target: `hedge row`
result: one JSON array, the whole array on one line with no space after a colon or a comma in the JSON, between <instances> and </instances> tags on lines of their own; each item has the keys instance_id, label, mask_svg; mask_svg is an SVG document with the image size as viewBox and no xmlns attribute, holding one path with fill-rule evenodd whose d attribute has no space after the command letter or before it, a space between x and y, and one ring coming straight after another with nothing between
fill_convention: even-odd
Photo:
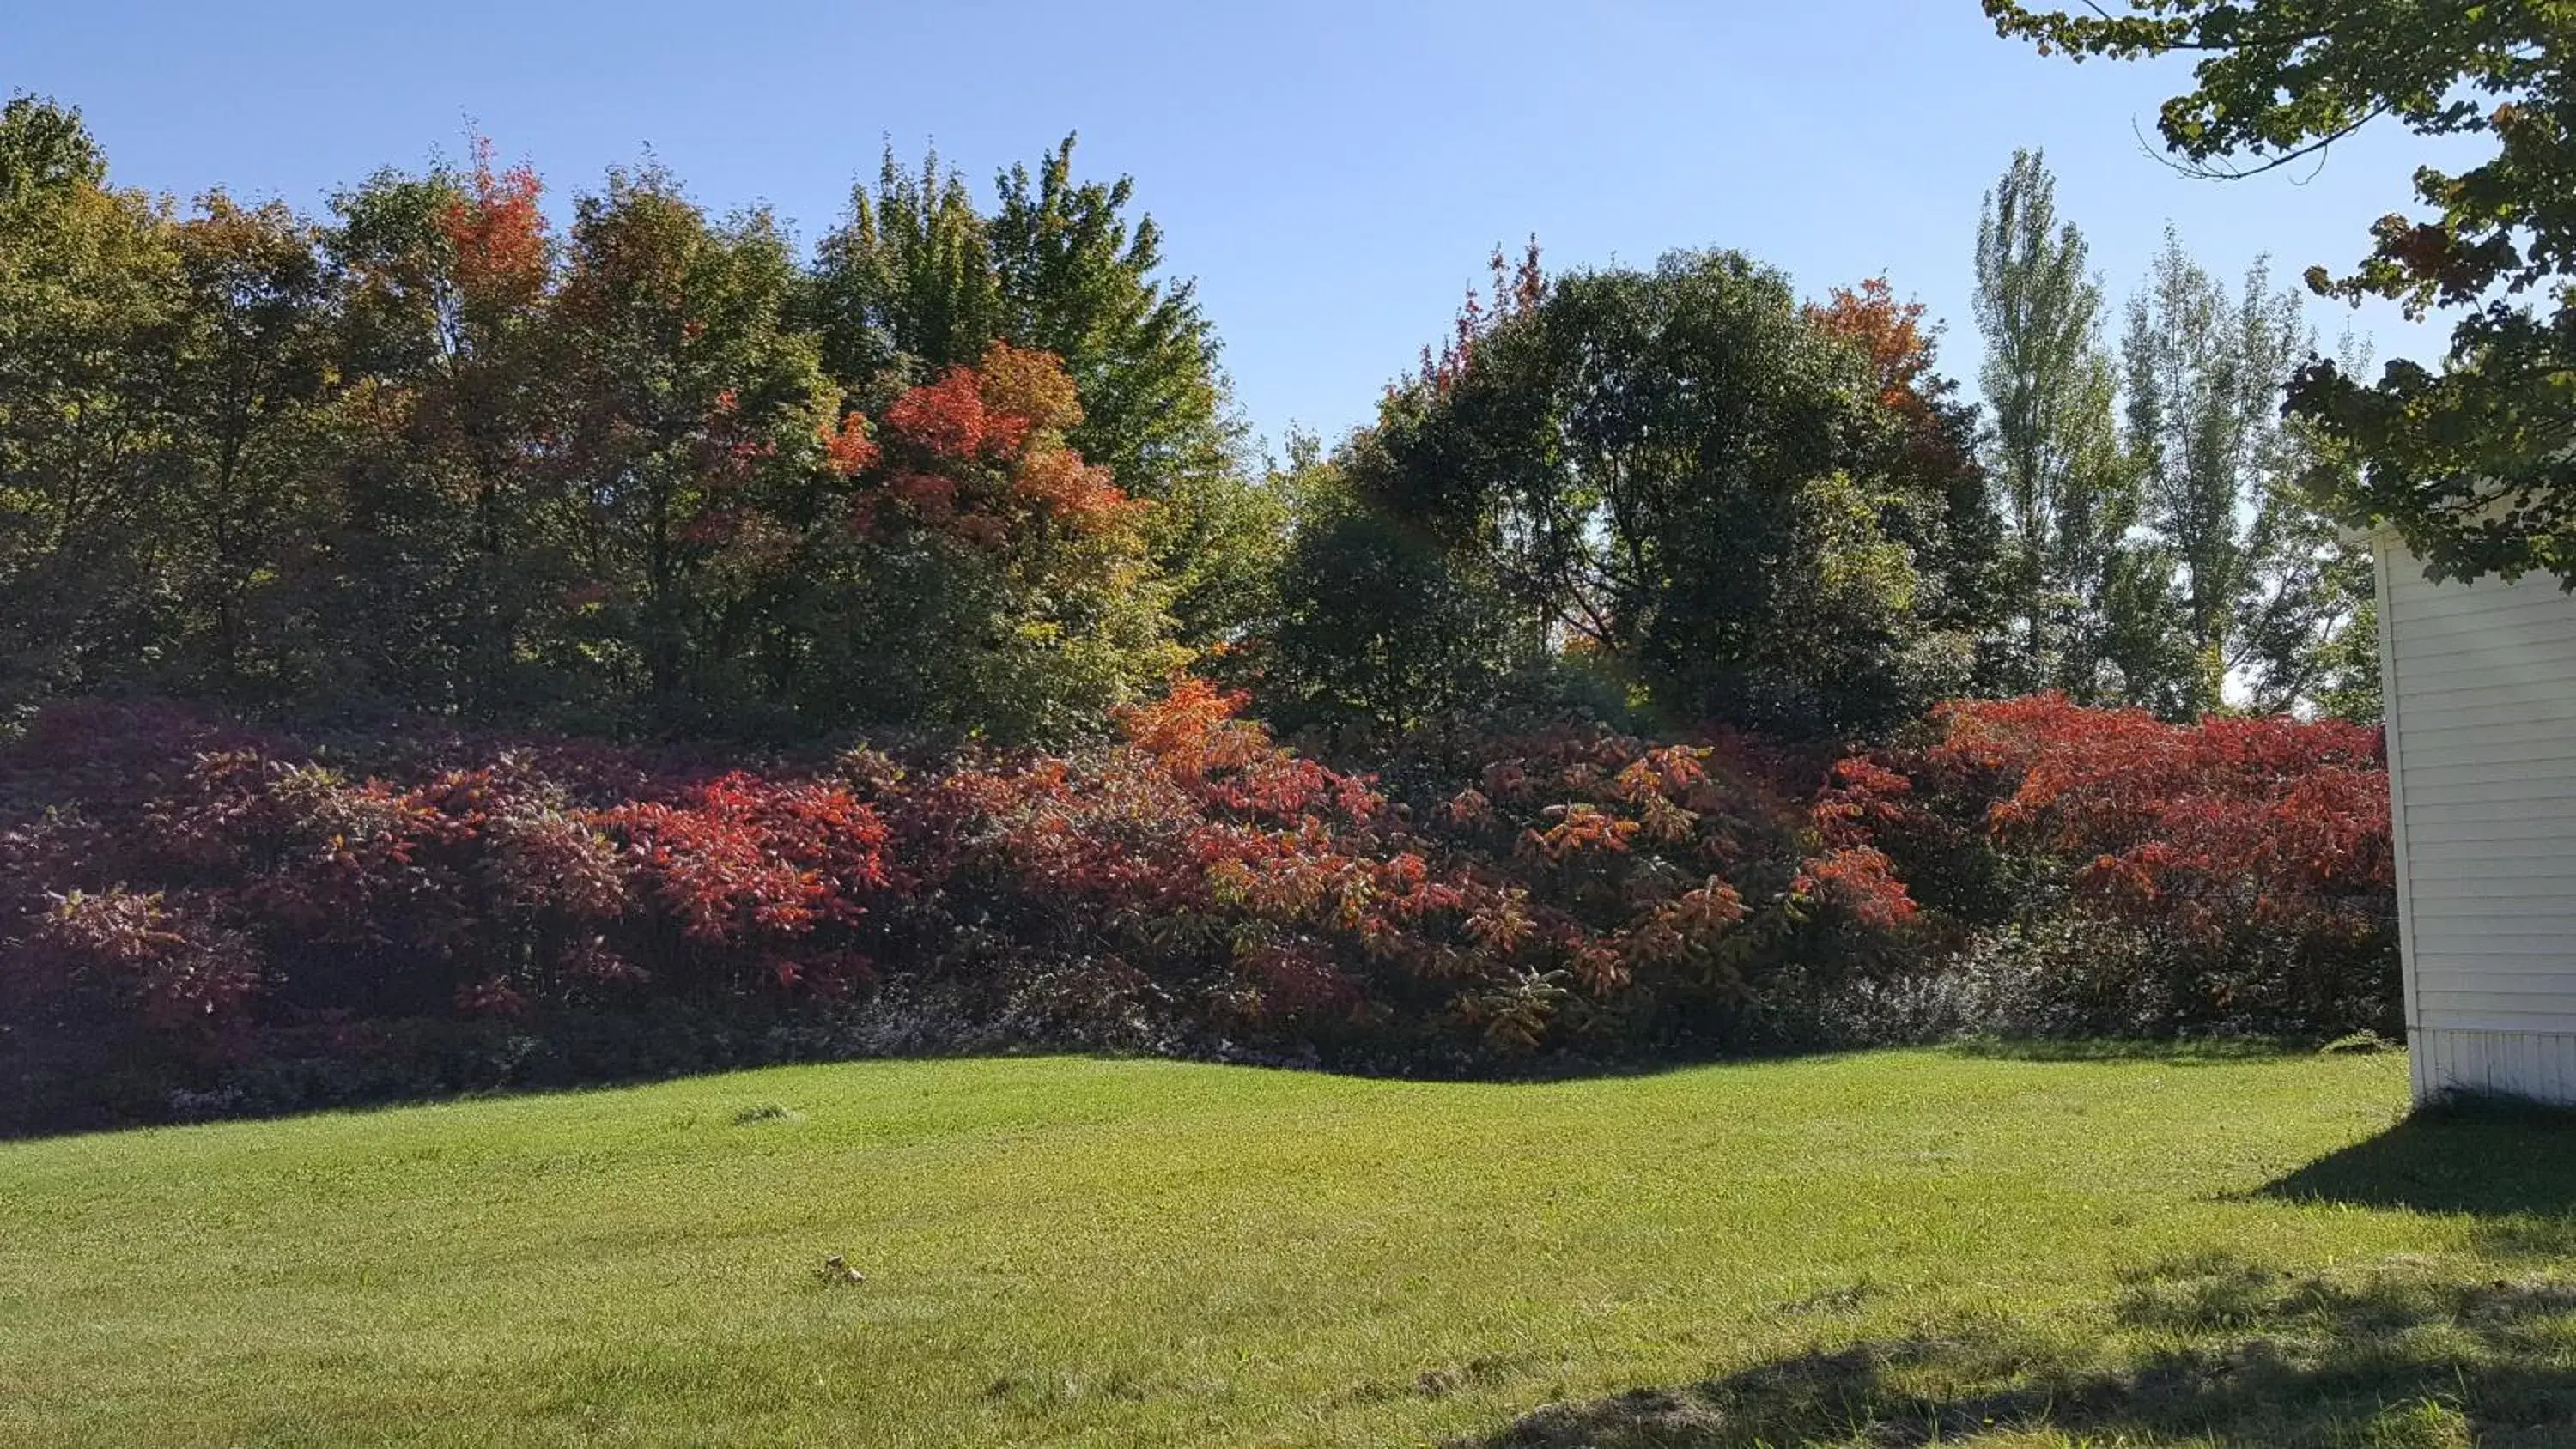
<instances>
[{"instance_id":1,"label":"hedge row","mask_svg":"<svg viewBox=\"0 0 2576 1449\"><path fill-rule=\"evenodd\" d=\"M1660 744L1589 725L1418 737L1372 776L1339 771L1282 748L1212 686L1185 680L1160 702L1122 713L1115 743L1077 755L990 754L911 761L871 749L749 768L563 740L495 740L432 732L351 741L284 738L166 703L56 706L0 748L0 1070L17 1078L15 1129L873 1051L1052 1045L1309 1062L1383 1070L1473 1072L1965 1030L2328 1033L2389 1024L2395 987L2384 779L2376 734L2341 725L2229 720L2186 729L2048 699L1947 705L1909 746L1826 762L1776 756L1745 740Z\"/></svg>"}]
</instances>

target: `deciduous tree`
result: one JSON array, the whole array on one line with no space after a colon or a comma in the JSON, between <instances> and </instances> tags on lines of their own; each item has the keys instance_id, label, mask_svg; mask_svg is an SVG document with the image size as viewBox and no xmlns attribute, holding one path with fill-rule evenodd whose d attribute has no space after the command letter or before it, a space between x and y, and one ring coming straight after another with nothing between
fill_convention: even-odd
<instances>
[{"instance_id":1,"label":"deciduous tree","mask_svg":"<svg viewBox=\"0 0 2576 1449\"><path fill-rule=\"evenodd\" d=\"M1577 272L1529 287L1502 276L1494 309L1464 317L1459 337L1384 404L1376 436L1387 465L1353 478L1381 514L1487 575L1543 638L1631 676L1676 721L1723 722L1809 736L1871 731L1904 718L1967 677L1972 640L1928 618L1918 563L1890 523L1918 503L1940 507L1900 465L1907 435L1866 352L1816 325L1779 274L1733 252L1668 255L1654 270Z\"/></svg>"},{"instance_id":2,"label":"deciduous tree","mask_svg":"<svg viewBox=\"0 0 2576 1449\"><path fill-rule=\"evenodd\" d=\"M2000 32L2076 58L2192 57L2194 87L2164 104L2158 126L2168 150L2195 175L2239 177L2317 160L2337 141L2386 118L2418 135L2492 147L2466 169L2422 165L2411 178L2419 215L2390 214L2374 225L2372 251L2349 269L2310 268L2308 283L2326 296L2391 298L2417 316L2442 308L2458 312L2444 367L2392 360L2375 384L2322 357L2303 370L2290 389L2290 407L2350 453L2351 470L2321 469L2314 478L2350 522L2392 521L2438 576L2464 578L2542 570L2576 588L2576 211L2566 205L2576 178L2576 11L2562 0L2131 0L2124 14L2096 6L2080 14L1985 0Z\"/></svg>"},{"instance_id":3,"label":"deciduous tree","mask_svg":"<svg viewBox=\"0 0 2576 1449\"><path fill-rule=\"evenodd\" d=\"M2294 476L2302 459L2279 414L2279 394L2307 340L2296 295L2271 290L2266 266L2258 261L2233 302L2169 229L2143 289L2132 298L2123 346L2128 439L2145 477L2144 522L2167 546L2174 565L2172 602L2182 670L2173 680L2134 682L2131 698L2186 718L2220 707L2229 672L2248 662L2244 627L2266 579L2275 586L2268 600L2282 602L2276 554L2303 541Z\"/></svg>"},{"instance_id":4,"label":"deciduous tree","mask_svg":"<svg viewBox=\"0 0 2576 1449\"><path fill-rule=\"evenodd\" d=\"M2085 702L2120 697L2123 674L2140 671L2142 644L2161 632L2140 620L2138 610L2161 594L2161 574L2134 556L2125 541L2142 508L2137 477L2121 447L2114 413L2118 376L2102 335L2102 298L2080 230L2056 215L2053 178L2039 153L2021 152L1984 203L1977 246L1977 318L1988 348L1981 379L1993 419L1992 464L2009 533L2012 595L2019 616L2014 689L2055 688Z\"/></svg>"},{"instance_id":5,"label":"deciduous tree","mask_svg":"<svg viewBox=\"0 0 2576 1449\"><path fill-rule=\"evenodd\" d=\"M184 282L176 239L166 211L147 197L108 187L104 158L73 110L21 95L0 111L0 705L20 704L54 691L92 688L154 652L171 522L164 508L162 454L169 437L155 348L179 308Z\"/></svg>"}]
</instances>

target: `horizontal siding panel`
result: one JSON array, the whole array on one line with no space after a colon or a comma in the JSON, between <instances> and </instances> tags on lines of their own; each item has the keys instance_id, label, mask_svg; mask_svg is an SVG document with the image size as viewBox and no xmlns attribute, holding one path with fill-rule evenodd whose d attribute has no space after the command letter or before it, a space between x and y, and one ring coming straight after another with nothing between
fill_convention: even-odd
<instances>
[{"instance_id":1,"label":"horizontal siding panel","mask_svg":"<svg viewBox=\"0 0 2576 1449\"><path fill-rule=\"evenodd\" d=\"M2419 788L2403 791L2409 829L2422 825L2438 829L2453 825L2500 833L2503 838L2517 838L2511 833L2517 829L2548 833L2576 831L2576 803L2545 801L2458 801Z\"/></svg>"},{"instance_id":2,"label":"horizontal siding panel","mask_svg":"<svg viewBox=\"0 0 2576 1449\"><path fill-rule=\"evenodd\" d=\"M2406 820L2412 849L2419 835L2424 839L2489 839L2503 841L2546 840L2576 829L2576 802L2545 800L2427 801L2421 792L2410 792L2406 805Z\"/></svg>"},{"instance_id":3,"label":"horizontal siding panel","mask_svg":"<svg viewBox=\"0 0 2576 1449\"><path fill-rule=\"evenodd\" d=\"M2396 634L2402 647L2478 648L2500 637L2546 631L2576 623L2576 600L2555 596L2540 600L2519 600L2509 605L2473 610L2437 612L2401 610L2395 620Z\"/></svg>"},{"instance_id":4,"label":"horizontal siding panel","mask_svg":"<svg viewBox=\"0 0 2576 1449\"><path fill-rule=\"evenodd\" d=\"M2559 801L2576 799L2576 780L2558 781L2536 780L2525 782L2511 779L2445 784L2438 789L2426 789L2409 767L2404 773L2409 829L2413 829L2419 805L2435 808L2455 804Z\"/></svg>"},{"instance_id":5,"label":"horizontal siding panel","mask_svg":"<svg viewBox=\"0 0 2576 1449\"><path fill-rule=\"evenodd\" d=\"M2447 985L2419 993L2419 1005L2425 1010L2443 1013L2466 1011L2500 1011L2517 1014L2536 1012L2546 1015L2576 1015L2576 979L2498 975L2482 976L2455 986Z\"/></svg>"},{"instance_id":6,"label":"horizontal siding panel","mask_svg":"<svg viewBox=\"0 0 2576 1449\"><path fill-rule=\"evenodd\" d=\"M2409 878L2428 887L2417 904L2437 908L2442 899L2520 898L2543 902L2558 902L2576 913L2576 894L2562 877L2520 872L2520 866L2492 841L2422 841L2409 834ZM2495 869L2475 868L2490 865Z\"/></svg>"},{"instance_id":7,"label":"horizontal siding panel","mask_svg":"<svg viewBox=\"0 0 2576 1449\"><path fill-rule=\"evenodd\" d=\"M2553 929L2564 930L2567 923L2564 918L2512 917L2515 923L2512 932L2487 931L2463 918L2428 918L2420 911L2412 918L2416 961L2427 966L2494 953L2511 958L2551 947Z\"/></svg>"},{"instance_id":8,"label":"horizontal siding panel","mask_svg":"<svg viewBox=\"0 0 2576 1449\"><path fill-rule=\"evenodd\" d=\"M2417 961L2428 981L2436 970L2447 972L2483 972L2507 977L2564 976L2571 990L2576 990L2576 949L2554 944L2542 935L2474 937L2466 933L2432 932L2418 934Z\"/></svg>"},{"instance_id":9,"label":"horizontal siding panel","mask_svg":"<svg viewBox=\"0 0 2576 1449\"><path fill-rule=\"evenodd\" d=\"M2551 1013L2576 1012L2576 974L2562 961L2554 971L2482 971L2449 975L2438 982L2428 980L2418 999L2425 1005L2437 1007L2456 998L2474 997L2502 1002L2518 1010L2538 1010Z\"/></svg>"},{"instance_id":10,"label":"horizontal siding panel","mask_svg":"<svg viewBox=\"0 0 2576 1449\"><path fill-rule=\"evenodd\" d=\"M2440 694L2404 693L2399 697L2405 728L2477 728L2500 723L2547 722L2576 719L2576 702L2552 683L2529 681L2503 682Z\"/></svg>"},{"instance_id":11,"label":"horizontal siding panel","mask_svg":"<svg viewBox=\"0 0 2576 1449\"><path fill-rule=\"evenodd\" d=\"M2400 624L2438 618L2535 612L2576 607L2552 580L2529 579L2508 584L2493 579L2435 584L2417 572L2391 579L2391 618Z\"/></svg>"},{"instance_id":12,"label":"horizontal siding panel","mask_svg":"<svg viewBox=\"0 0 2576 1449\"><path fill-rule=\"evenodd\" d=\"M2566 893L2547 893L2526 882L2445 882L2420 892L2413 918L2420 922L2427 918L2427 908L2437 908L2443 903L2451 903L2455 914L2473 911L2485 919L2504 913L2525 917L2559 917L2564 913Z\"/></svg>"},{"instance_id":13,"label":"horizontal siding panel","mask_svg":"<svg viewBox=\"0 0 2576 1449\"><path fill-rule=\"evenodd\" d=\"M2466 802L2460 807L2439 807L2444 813L2427 818L2423 811L2410 809L2407 816L2409 859L2414 865L2437 860L2508 860L2537 857L2563 857L2568 848L2567 832L2576 831L2576 801L2543 798L2528 802L2482 801ZM2481 810L2477 807L2511 807Z\"/></svg>"},{"instance_id":14,"label":"horizontal siding panel","mask_svg":"<svg viewBox=\"0 0 2576 1449\"><path fill-rule=\"evenodd\" d=\"M2516 770L2534 766L2561 766L2576 761L2576 750L2554 743L2498 741L2482 748L2472 743L2480 731L2466 731L2458 743L2445 742L2426 749L2422 741L2410 736L2401 741L2404 766L2411 777L2414 770L2453 770L2470 767L2498 768ZM2571 720L2565 728L2576 734L2576 720Z\"/></svg>"},{"instance_id":15,"label":"horizontal siding panel","mask_svg":"<svg viewBox=\"0 0 2576 1449\"><path fill-rule=\"evenodd\" d=\"M2398 599L2465 600L2489 605L2520 599L2553 597L2559 594L2555 578L2543 575L2527 575L2514 581L2492 576L2471 580L2433 581L2424 569L2401 560L2392 571L2392 595Z\"/></svg>"},{"instance_id":16,"label":"horizontal siding panel","mask_svg":"<svg viewBox=\"0 0 2576 1449\"><path fill-rule=\"evenodd\" d=\"M2536 593L2500 593L2478 599L2474 590L2465 593L2439 589L2413 594L2395 602L2392 619L2402 641L2474 639L2481 631L2542 626L2555 619L2576 619L2576 601L2552 588Z\"/></svg>"},{"instance_id":17,"label":"horizontal siding panel","mask_svg":"<svg viewBox=\"0 0 2576 1449\"><path fill-rule=\"evenodd\" d=\"M2417 908L2410 917L2421 938L2454 941L2464 938L2494 942L2497 949L2512 955L2527 950L2532 942L2563 948L2571 961L2576 961L2576 917L2563 912L2545 916L2462 912L2450 914Z\"/></svg>"},{"instance_id":18,"label":"horizontal siding panel","mask_svg":"<svg viewBox=\"0 0 2576 1449\"><path fill-rule=\"evenodd\" d=\"M2563 990L2576 1001L2576 954L2542 945L2482 948L2478 943L2456 940L2449 942L2424 942L2419 952L2425 986L2458 987L2469 976L2491 975L2504 980L2506 990Z\"/></svg>"},{"instance_id":19,"label":"horizontal siding panel","mask_svg":"<svg viewBox=\"0 0 2576 1449\"><path fill-rule=\"evenodd\" d=\"M2439 725L2423 725L2411 719L2404 721L2403 745L2410 755L2423 748L2438 751L2474 747L2481 740L2507 746L2543 743L2553 744L2571 741L2571 729L2567 719L2519 717L2509 715L2487 720ZM2576 692L2571 692L2567 709L2576 716Z\"/></svg>"},{"instance_id":20,"label":"horizontal siding panel","mask_svg":"<svg viewBox=\"0 0 2576 1449\"><path fill-rule=\"evenodd\" d=\"M2479 609L2434 608L2429 602L2415 608L2401 608L2394 619L2393 630L2399 649L2421 648L2445 652L2485 650L2500 641L2530 636L2547 637L2576 622L2576 602L2554 596L2546 600Z\"/></svg>"},{"instance_id":21,"label":"horizontal siding panel","mask_svg":"<svg viewBox=\"0 0 2576 1449\"><path fill-rule=\"evenodd\" d=\"M2557 822L2526 815L2485 820L2409 821L2410 866L2438 860L2500 858L2522 850L2555 851L2563 848L2559 838L2547 832Z\"/></svg>"},{"instance_id":22,"label":"horizontal siding panel","mask_svg":"<svg viewBox=\"0 0 2576 1449\"><path fill-rule=\"evenodd\" d=\"M2576 926L2576 903L2565 895L2528 895L2530 907L2501 916L2488 905L2476 903L2460 886L2461 882L2447 882L2439 889L2421 890L2408 904L2411 920L2429 924L2463 923L2503 926L2508 923L2533 929L2549 929L2564 925ZM2571 941L2576 941L2576 931L2571 931Z\"/></svg>"},{"instance_id":23,"label":"horizontal siding panel","mask_svg":"<svg viewBox=\"0 0 2576 1449\"><path fill-rule=\"evenodd\" d=\"M2398 643L2409 697L2435 697L2453 688L2480 686L2495 678L2561 680L2576 673L2576 619L2554 625L2544 633L2518 633L2475 646L2421 645L2400 633Z\"/></svg>"},{"instance_id":24,"label":"horizontal siding panel","mask_svg":"<svg viewBox=\"0 0 2576 1449\"><path fill-rule=\"evenodd\" d=\"M2557 1012L2516 1010L2508 1007L2438 1004L2429 999L2422 1002L2420 1024L2428 1028L2461 1031L2488 1031L2509 1034L2531 1033L2576 1036L2576 1007Z\"/></svg>"},{"instance_id":25,"label":"horizontal siding panel","mask_svg":"<svg viewBox=\"0 0 2576 1449\"><path fill-rule=\"evenodd\" d=\"M2440 689L2422 688L2409 680L2403 689L2402 702L2418 707L2421 713L2403 716L2406 729L2563 718L2575 699L2562 682L2527 674L2498 672ZM2400 645L2401 664L2412 656Z\"/></svg>"},{"instance_id":26,"label":"horizontal siding panel","mask_svg":"<svg viewBox=\"0 0 2576 1449\"><path fill-rule=\"evenodd\" d=\"M2447 972L2492 970L2500 974L2518 976L2564 973L2576 987L2576 952L2537 936L2481 938L2465 931L2419 933L2417 955L2429 985L2436 969Z\"/></svg>"},{"instance_id":27,"label":"horizontal siding panel","mask_svg":"<svg viewBox=\"0 0 2576 1449\"><path fill-rule=\"evenodd\" d=\"M2506 787L2529 792L2549 790L2576 796L2576 759L2452 763L2420 766L2410 754L2404 761L2404 778L2409 798L2429 803L2449 798L2454 792L2471 788ZM2533 798L2555 798L2535 794Z\"/></svg>"},{"instance_id":28,"label":"horizontal siding panel","mask_svg":"<svg viewBox=\"0 0 2576 1449\"><path fill-rule=\"evenodd\" d=\"M2401 741L2405 766L2411 776L2415 770L2472 767L2515 767L2576 762L2576 722L2566 726L2541 726L2554 731L2551 738L2527 740L2500 738L2513 726L2499 725L2460 731L2449 737L2430 742L2410 731Z\"/></svg>"},{"instance_id":29,"label":"horizontal siding panel","mask_svg":"<svg viewBox=\"0 0 2576 1449\"><path fill-rule=\"evenodd\" d=\"M2428 975L2419 992L2419 1003L2427 1010L2485 1010L2520 1013L2565 1014L2576 1019L2576 993L2565 989L2564 984L2533 978L2519 978L2456 984L2446 978L2438 980Z\"/></svg>"},{"instance_id":30,"label":"horizontal siding panel","mask_svg":"<svg viewBox=\"0 0 2576 1449\"><path fill-rule=\"evenodd\" d=\"M2560 996L2504 991L2427 991L2418 996L2423 1024L2459 1029L2576 1034L2576 1002Z\"/></svg>"},{"instance_id":31,"label":"horizontal siding panel","mask_svg":"<svg viewBox=\"0 0 2576 1449\"><path fill-rule=\"evenodd\" d=\"M2530 842L2526 848L2480 838L2477 842L2460 842L2457 847L2428 851L2409 841L2410 854L2406 864L2417 883L2453 883L2457 880L2554 880L2564 888L2576 866L2576 848L2565 842Z\"/></svg>"}]
</instances>

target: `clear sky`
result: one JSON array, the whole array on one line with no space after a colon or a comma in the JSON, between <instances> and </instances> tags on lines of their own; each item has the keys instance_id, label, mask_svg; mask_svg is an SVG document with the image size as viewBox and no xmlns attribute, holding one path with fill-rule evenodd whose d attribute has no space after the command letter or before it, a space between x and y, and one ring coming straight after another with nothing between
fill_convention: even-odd
<instances>
[{"instance_id":1,"label":"clear sky","mask_svg":"<svg viewBox=\"0 0 2576 1449\"><path fill-rule=\"evenodd\" d=\"M2044 146L2115 298L2132 288L2169 219L2210 266L2231 279L2266 251L2287 283L2308 263L2347 264L2365 252L2368 222L2405 204L2406 176L2426 153L2400 131L2366 135L2338 150L2314 179L2217 184L2180 178L2139 144L2178 69L2045 60L1994 35L1974 0L1628 0L1624 3L1233 3L742 0L396 4L0 0L0 90L33 90L82 107L122 183L189 196L211 185L309 208L378 167L458 154L470 121L545 175L557 205L614 166L657 156L715 211L766 202L808 242L834 222L888 140L909 157L931 141L987 195L992 172L1078 130L1080 171L1135 176L1138 202L1164 226L1172 268L1197 278L1246 414L1268 436L1294 421L1330 435L1367 416L1381 385L1442 330L1491 247L1537 233L1551 266L1645 262L1675 247L1734 246L1785 269L1808 294L1882 272L1949 322L1944 365L1968 375L1978 353L1968 299L1978 199L2019 145ZM2382 355L2436 353L2434 334L2378 309L2360 317ZM2312 302L2329 342L2351 314Z\"/></svg>"}]
</instances>

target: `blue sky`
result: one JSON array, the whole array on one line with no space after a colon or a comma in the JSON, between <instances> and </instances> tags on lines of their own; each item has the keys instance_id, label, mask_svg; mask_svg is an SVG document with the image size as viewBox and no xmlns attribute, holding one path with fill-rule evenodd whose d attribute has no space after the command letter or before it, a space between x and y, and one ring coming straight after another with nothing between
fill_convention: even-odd
<instances>
[{"instance_id":1,"label":"blue sky","mask_svg":"<svg viewBox=\"0 0 2576 1449\"><path fill-rule=\"evenodd\" d=\"M1537 234L1552 266L1647 261L1676 246L1734 246L1782 268L1808 293L1883 272L1949 322L1944 364L1967 375L1978 353L1968 301L1978 199L2019 145L2044 146L2115 296L2132 288L2169 219L2212 268L2231 278L2266 251L2285 282L2308 264L2355 260L2371 219L2401 206L2422 145L2394 130L2349 142L2304 186L2285 175L2226 185L2183 179L2139 146L2180 70L2047 60L1994 36L1974 0L1712 0L1695 3L1059 4L626 1L614 7L533 0L406 5L11 0L0 89L36 91L82 107L122 183L189 196L211 185L308 208L377 167L457 154L470 121L545 174L557 205L615 165L657 156L715 210L768 203L807 241L830 227L888 139L909 156L931 141L975 183L1077 130L1083 172L1132 174L1178 272L1196 276L1248 418L1274 438L1292 420L1330 435L1367 416L1380 385L1441 331L1492 246ZM2385 355L2436 353L2435 334L2376 309L2357 319ZM2312 302L2328 341L2352 314Z\"/></svg>"}]
</instances>

